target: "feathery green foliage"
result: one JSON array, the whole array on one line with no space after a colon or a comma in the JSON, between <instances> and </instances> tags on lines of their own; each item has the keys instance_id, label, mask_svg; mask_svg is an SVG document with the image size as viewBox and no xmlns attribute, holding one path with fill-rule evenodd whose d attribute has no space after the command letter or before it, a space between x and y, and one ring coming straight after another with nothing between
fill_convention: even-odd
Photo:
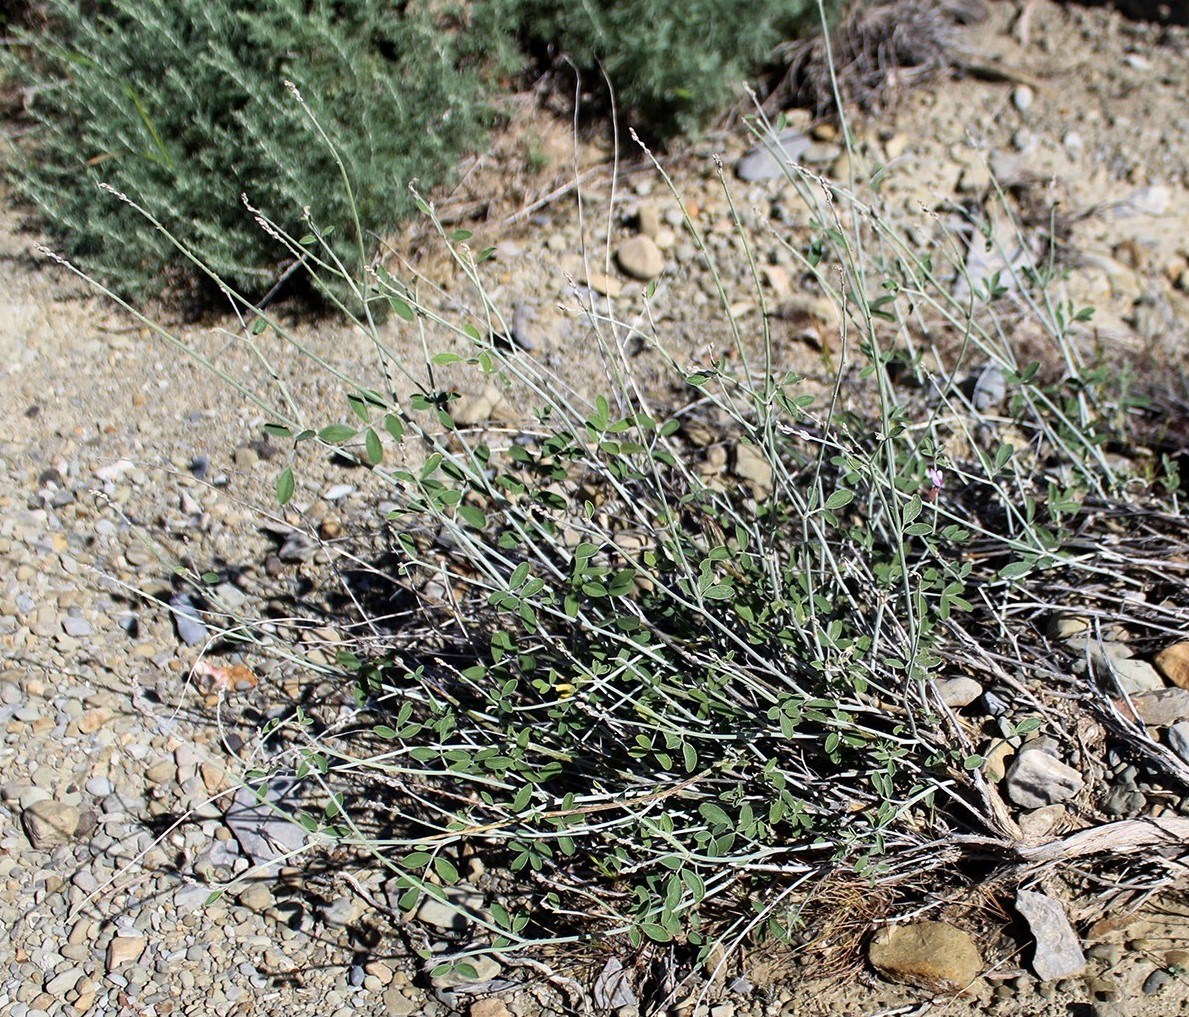
<instances>
[{"instance_id":1,"label":"feathery green foliage","mask_svg":"<svg viewBox=\"0 0 1189 1017\"><path fill-rule=\"evenodd\" d=\"M527 60L516 44L547 59L572 61L588 87L599 93L604 72L626 117L657 135L695 129L726 104L739 81L758 71L778 44L820 16L813 0L699 0L677 7L650 0L578 5L550 0L479 0L475 4L396 5L380 0L343 4L325 0L254 0L236 5L198 0L117 0L95 7L80 0L47 0L45 27L25 34L5 59L6 68L29 92L36 129L13 176L17 193L36 205L55 244L126 296L141 298L159 292L164 284L214 275L252 297L265 293L302 252L258 225L240 195L292 237L317 233L316 224L303 224L303 208L315 208L321 222L338 224L330 254L355 267L373 251L376 237L413 209L406 185L415 178L424 190L443 180L463 150L480 144L495 115L482 86ZM123 214L120 198L96 187L103 181L154 214L189 249L203 251L204 270L193 265L166 236ZM310 116L283 89L284 80L295 82L342 159L316 137ZM353 196L342 186L344 168L352 181Z\"/></svg>"},{"instance_id":2,"label":"feathery green foliage","mask_svg":"<svg viewBox=\"0 0 1189 1017\"><path fill-rule=\"evenodd\" d=\"M241 194L290 233L303 234L302 209L310 207L340 231L332 251L355 266L374 238L412 208L406 184L418 177L424 187L442 179L464 148L480 143L491 109L477 99L482 76L462 33L443 29L430 14L403 12L384 0L366 0L346 5L324 0L257 0L235 5L194 0L112 0L97 17L79 0L50 0L51 31L21 37L29 49L15 70L34 91L30 110L38 122L36 136L15 176L18 192L38 206L55 242L126 294L140 296L159 290L166 268L190 270L165 235L146 229L97 183L107 182L158 216L225 281L256 296L266 291L295 255L262 231L240 199ZM316 135L309 118L283 87L286 79L297 85L350 170L355 206L349 205L335 154Z\"/></svg>"},{"instance_id":3,"label":"feathery green foliage","mask_svg":"<svg viewBox=\"0 0 1189 1017\"><path fill-rule=\"evenodd\" d=\"M601 89L601 73L605 73L621 109L631 122L650 126L660 134L695 131L731 100L734 89L770 61L775 45L818 25L819 12L816 0L692 0L678 5L660 0L621 0L615 3L571 2L567 0L493 0L496 6L512 11L524 37L532 46L566 55L585 76L587 88ZM841 6L838 0L826 0L826 11L834 12Z\"/></svg>"}]
</instances>

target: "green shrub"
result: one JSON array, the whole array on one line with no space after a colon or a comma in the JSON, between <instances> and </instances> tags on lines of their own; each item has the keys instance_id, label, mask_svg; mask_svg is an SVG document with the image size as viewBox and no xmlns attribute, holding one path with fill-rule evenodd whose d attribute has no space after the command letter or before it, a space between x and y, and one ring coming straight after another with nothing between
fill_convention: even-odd
<instances>
[{"instance_id":1,"label":"green shrub","mask_svg":"<svg viewBox=\"0 0 1189 1017\"><path fill-rule=\"evenodd\" d=\"M481 67L464 34L423 11L403 13L387 0L253 0L239 5L203 0L110 0L98 15L82 0L49 0L50 29L21 37L26 49L8 64L33 94L29 109L38 127L14 176L18 194L35 203L57 246L129 296L160 292L163 272L193 271L164 234L144 229L117 198L95 186L107 182L153 213L227 283L257 296L268 290L295 254L265 234L240 200L241 193L292 235L308 233L301 210L312 206L321 222L337 224L333 253L356 266L381 233L412 208L406 185L416 177L424 188L443 178L464 148L480 144L491 110L478 100ZM352 205L333 152L316 135L309 117L283 86L295 82L348 167L354 191Z\"/></svg>"},{"instance_id":2,"label":"green shrub","mask_svg":"<svg viewBox=\"0 0 1189 1017\"><path fill-rule=\"evenodd\" d=\"M470 5L397 5L381 0L343 4L325 0L254 0L240 5L194 0L111 0L101 6L77 0L46 0L44 27L24 33L5 61L6 70L33 95L28 109L37 125L13 174L16 192L35 205L56 246L125 295L140 298L212 273L253 297L268 291L303 252L259 227L241 194L291 238L318 232L301 219L307 206L340 231L329 251L354 266L371 254L378 235L412 210L406 184L417 177L423 190L444 179L464 148L479 145L495 115L480 86L524 61L514 47L574 61L589 88L599 91L604 69L626 118L658 134L697 128L727 103L737 82L756 73L779 43L819 17L816 0L701 0L678 6L647 0L581 5L549 0L482 0ZM117 196L96 188L103 181L154 214L188 248L204 252L201 271L163 233L130 223ZM343 161L314 135L310 117L282 86L285 79L296 84ZM355 189L349 196L341 185L344 166Z\"/></svg>"},{"instance_id":3,"label":"green shrub","mask_svg":"<svg viewBox=\"0 0 1189 1017\"><path fill-rule=\"evenodd\" d=\"M491 0L516 26L530 48L571 59L583 75L586 89L601 92L604 71L626 120L665 133L697 130L730 102L739 83L754 77L772 57L775 46L817 26L820 17L817 0L693 0L678 4L657 0L620 0L612 3L574 2L567 0ZM839 8L839 0L825 0L828 13Z\"/></svg>"}]
</instances>

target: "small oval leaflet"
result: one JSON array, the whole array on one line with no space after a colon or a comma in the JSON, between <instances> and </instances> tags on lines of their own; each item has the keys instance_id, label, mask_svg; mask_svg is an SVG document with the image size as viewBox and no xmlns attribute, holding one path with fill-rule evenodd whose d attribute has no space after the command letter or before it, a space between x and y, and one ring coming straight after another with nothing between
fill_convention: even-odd
<instances>
[{"instance_id":1,"label":"small oval leaflet","mask_svg":"<svg viewBox=\"0 0 1189 1017\"><path fill-rule=\"evenodd\" d=\"M712 826L723 827L729 826L731 822L730 817L726 811L719 806L710 802L706 802L701 805L698 810L701 816L709 822Z\"/></svg>"},{"instance_id":2,"label":"small oval leaflet","mask_svg":"<svg viewBox=\"0 0 1189 1017\"><path fill-rule=\"evenodd\" d=\"M389 295L388 300L390 305L397 315L404 320L410 322L415 319L415 313L409 304L397 297Z\"/></svg>"},{"instance_id":3,"label":"small oval leaflet","mask_svg":"<svg viewBox=\"0 0 1189 1017\"><path fill-rule=\"evenodd\" d=\"M854 499L855 495L853 491L848 489L839 489L830 495L825 504L826 511L832 511L846 506Z\"/></svg>"},{"instance_id":4,"label":"small oval leaflet","mask_svg":"<svg viewBox=\"0 0 1189 1017\"><path fill-rule=\"evenodd\" d=\"M473 505L463 504L458 507L458 515L462 520L475 529L483 529L487 523L486 517L480 509Z\"/></svg>"},{"instance_id":5,"label":"small oval leaflet","mask_svg":"<svg viewBox=\"0 0 1189 1017\"><path fill-rule=\"evenodd\" d=\"M1013 580L1021 578L1029 573L1035 565L1035 561L1027 559L1011 563L1001 568L998 574L1000 579L1009 580Z\"/></svg>"},{"instance_id":6,"label":"small oval leaflet","mask_svg":"<svg viewBox=\"0 0 1189 1017\"><path fill-rule=\"evenodd\" d=\"M383 449L381 441L379 437L373 429L368 428L365 434L365 447L368 460L372 466L377 466L383 461Z\"/></svg>"},{"instance_id":7,"label":"small oval leaflet","mask_svg":"<svg viewBox=\"0 0 1189 1017\"><path fill-rule=\"evenodd\" d=\"M641 926L642 931L650 939L659 943L666 943L672 940L672 935L665 927L652 923L646 923Z\"/></svg>"},{"instance_id":8,"label":"small oval leaflet","mask_svg":"<svg viewBox=\"0 0 1189 1017\"><path fill-rule=\"evenodd\" d=\"M318 433L318 438L322 441L329 444L339 444L349 440L357 434L356 430L349 425L343 424L333 424L321 429Z\"/></svg>"},{"instance_id":9,"label":"small oval leaflet","mask_svg":"<svg viewBox=\"0 0 1189 1017\"><path fill-rule=\"evenodd\" d=\"M278 477L276 484L276 493L279 504L283 506L289 502L294 492L295 486L295 482L292 469L287 467L281 473Z\"/></svg>"}]
</instances>

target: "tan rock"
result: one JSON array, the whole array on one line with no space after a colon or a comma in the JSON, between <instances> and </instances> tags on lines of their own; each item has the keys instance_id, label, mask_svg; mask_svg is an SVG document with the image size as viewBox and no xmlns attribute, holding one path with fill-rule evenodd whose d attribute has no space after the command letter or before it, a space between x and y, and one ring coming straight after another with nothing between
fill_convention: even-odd
<instances>
[{"instance_id":1,"label":"tan rock","mask_svg":"<svg viewBox=\"0 0 1189 1017\"><path fill-rule=\"evenodd\" d=\"M587 280L590 288L598 294L612 298L618 297L622 291L622 285L618 280L603 273L591 271Z\"/></svg>"},{"instance_id":2,"label":"tan rock","mask_svg":"<svg viewBox=\"0 0 1189 1017\"><path fill-rule=\"evenodd\" d=\"M502 1000L494 998L475 1001L470 1008L470 1017L513 1017Z\"/></svg>"},{"instance_id":3,"label":"tan rock","mask_svg":"<svg viewBox=\"0 0 1189 1017\"><path fill-rule=\"evenodd\" d=\"M1130 701L1138 718L1146 725L1157 727L1169 727L1189 719L1189 690L1178 688L1169 688L1159 691L1141 693L1130 697ZM1125 700L1116 700L1116 706L1124 716L1131 716Z\"/></svg>"},{"instance_id":4,"label":"tan rock","mask_svg":"<svg viewBox=\"0 0 1189 1017\"><path fill-rule=\"evenodd\" d=\"M787 269L779 265L766 265L761 270L761 277L771 289L777 300L784 301L790 298L792 291L790 276Z\"/></svg>"},{"instance_id":5,"label":"tan rock","mask_svg":"<svg viewBox=\"0 0 1189 1017\"><path fill-rule=\"evenodd\" d=\"M383 961L372 961L364 965L365 973L379 978L384 985L390 984L393 980L395 972L392 967Z\"/></svg>"},{"instance_id":6,"label":"tan rock","mask_svg":"<svg viewBox=\"0 0 1189 1017\"><path fill-rule=\"evenodd\" d=\"M482 392L463 396L450 412L455 422L463 426L472 426L489 420L503 399L503 395L495 385L487 385Z\"/></svg>"},{"instance_id":7,"label":"tan rock","mask_svg":"<svg viewBox=\"0 0 1189 1017\"><path fill-rule=\"evenodd\" d=\"M982 753L984 757L984 773L988 780L997 783L1004 779L1009 761L1015 754L1015 748L1007 741L1003 739L997 739Z\"/></svg>"},{"instance_id":8,"label":"tan rock","mask_svg":"<svg viewBox=\"0 0 1189 1017\"><path fill-rule=\"evenodd\" d=\"M682 423L681 435L690 445L696 448L703 448L708 446L719 437L716 431L706 424L698 421L688 422Z\"/></svg>"},{"instance_id":9,"label":"tan rock","mask_svg":"<svg viewBox=\"0 0 1189 1017\"><path fill-rule=\"evenodd\" d=\"M1051 837L1067 814L1065 807L1060 804L1053 804L1023 813L1016 819L1025 840L1030 843L1040 843Z\"/></svg>"},{"instance_id":10,"label":"tan rock","mask_svg":"<svg viewBox=\"0 0 1189 1017\"><path fill-rule=\"evenodd\" d=\"M257 913L264 913L275 904L275 898L270 887L263 882L255 881L248 884L240 893L238 899L239 904Z\"/></svg>"},{"instance_id":11,"label":"tan rock","mask_svg":"<svg viewBox=\"0 0 1189 1017\"><path fill-rule=\"evenodd\" d=\"M172 781L176 773L176 764L172 758L164 758L158 760L146 769L145 774L146 780L151 784L157 786L163 785Z\"/></svg>"},{"instance_id":12,"label":"tan rock","mask_svg":"<svg viewBox=\"0 0 1189 1017\"><path fill-rule=\"evenodd\" d=\"M1182 641L1167 646L1156 655L1154 663L1167 680L1182 689L1189 689L1189 641Z\"/></svg>"},{"instance_id":13,"label":"tan rock","mask_svg":"<svg viewBox=\"0 0 1189 1017\"><path fill-rule=\"evenodd\" d=\"M107 724L113 717L113 711L106 707L98 707L85 712L75 721L81 734L91 734Z\"/></svg>"},{"instance_id":14,"label":"tan rock","mask_svg":"<svg viewBox=\"0 0 1189 1017\"><path fill-rule=\"evenodd\" d=\"M966 194L980 194L986 192L991 187L991 176L987 167L980 161L964 167L960 175L957 186L958 192Z\"/></svg>"},{"instance_id":15,"label":"tan rock","mask_svg":"<svg viewBox=\"0 0 1189 1017\"><path fill-rule=\"evenodd\" d=\"M69 842L77 830L81 819L80 811L76 807L49 799L45 799L31 804L22 814L22 822L29 839L33 846L39 849L50 848Z\"/></svg>"},{"instance_id":16,"label":"tan rock","mask_svg":"<svg viewBox=\"0 0 1189 1017\"><path fill-rule=\"evenodd\" d=\"M124 965L136 963L144 952L146 944L145 938L133 936L116 936L109 943L106 955L106 968L109 973L116 971Z\"/></svg>"},{"instance_id":17,"label":"tan rock","mask_svg":"<svg viewBox=\"0 0 1189 1017\"><path fill-rule=\"evenodd\" d=\"M677 235L673 230L667 227L661 227L655 237L653 238L658 247L662 252L672 250L677 244Z\"/></svg>"},{"instance_id":18,"label":"tan rock","mask_svg":"<svg viewBox=\"0 0 1189 1017\"><path fill-rule=\"evenodd\" d=\"M1051 638L1060 639L1069 639L1075 636L1084 634L1089 632L1091 627L1090 618L1083 616L1068 614L1059 614L1050 619L1048 626L1048 634Z\"/></svg>"},{"instance_id":19,"label":"tan rock","mask_svg":"<svg viewBox=\"0 0 1189 1017\"><path fill-rule=\"evenodd\" d=\"M964 991L977 979L983 968L983 960L973 939L969 934L945 922L926 921L882 929L872 938L868 953L869 962L881 975L891 981L917 986L932 991L950 993Z\"/></svg>"},{"instance_id":20,"label":"tan rock","mask_svg":"<svg viewBox=\"0 0 1189 1017\"><path fill-rule=\"evenodd\" d=\"M983 694L983 687L977 681L965 676L958 676L953 678L940 680L936 682L937 691L945 705L953 709L960 709L969 705Z\"/></svg>"},{"instance_id":21,"label":"tan rock","mask_svg":"<svg viewBox=\"0 0 1189 1017\"><path fill-rule=\"evenodd\" d=\"M211 762L202 762L199 767L199 773L206 791L211 794L229 787L224 771Z\"/></svg>"},{"instance_id":22,"label":"tan rock","mask_svg":"<svg viewBox=\"0 0 1189 1017\"><path fill-rule=\"evenodd\" d=\"M837 308L833 301L824 297L794 296L782 303L776 312L776 316L788 323L791 337L816 343L826 349L831 348L841 333L841 319Z\"/></svg>"},{"instance_id":23,"label":"tan rock","mask_svg":"<svg viewBox=\"0 0 1189 1017\"><path fill-rule=\"evenodd\" d=\"M735 476L747 483L756 499L764 499L773 492L773 473L771 465L766 457L756 446L740 442L735 446L732 466Z\"/></svg>"},{"instance_id":24,"label":"tan rock","mask_svg":"<svg viewBox=\"0 0 1189 1017\"><path fill-rule=\"evenodd\" d=\"M891 162L896 160L903 156L910 146L910 139L906 134L898 133L884 141L884 150L887 161Z\"/></svg>"},{"instance_id":25,"label":"tan rock","mask_svg":"<svg viewBox=\"0 0 1189 1017\"><path fill-rule=\"evenodd\" d=\"M649 281L659 276L664 271L664 258L660 250L652 239L644 235L638 235L623 242L616 251L616 259L620 267L627 275L642 281Z\"/></svg>"},{"instance_id":26,"label":"tan rock","mask_svg":"<svg viewBox=\"0 0 1189 1017\"><path fill-rule=\"evenodd\" d=\"M728 313L731 318L737 320L746 316L754 312L756 308L755 303L749 300L743 300L732 303L728 309Z\"/></svg>"},{"instance_id":27,"label":"tan rock","mask_svg":"<svg viewBox=\"0 0 1189 1017\"><path fill-rule=\"evenodd\" d=\"M707 448L703 459L697 466L698 473L702 478L705 485L716 490L727 490L729 486L726 476L727 464L727 450L721 445L714 445Z\"/></svg>"},{"instance_id":28,"label":"tan rock","mask_svg":"<svg viewBox=\"0 0 1189 1017\"><path fill-rule=\"evenodd\" d=\"M640 234L654 240L656 239L661 229L661 217L655 204L647 203L641 205L637 214L637 228Z\"/></svg>"}]
</instances>

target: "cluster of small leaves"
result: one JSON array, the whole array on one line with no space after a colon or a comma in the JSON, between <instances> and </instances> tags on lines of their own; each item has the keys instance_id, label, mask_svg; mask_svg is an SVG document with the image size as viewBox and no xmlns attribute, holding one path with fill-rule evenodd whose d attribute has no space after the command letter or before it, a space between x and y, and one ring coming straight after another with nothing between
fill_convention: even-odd
<instances>
[{"instance_id":1,"label":"cluster of small leaves","mask_svg":"<svg viewBox=\"0 0 1189 1017\"><path fill-rule=\"evenodd\" d=\"M307 232L302 211L312 207L320 221L339 226L330 250L355 273L361 247L370 254L376 237L413 208L405 185L417 178L425 187L443 178L463 149L480 144L493 115L481 99L485 69L499 69L508 51L485 39L491 62L479 61L475 37L445 25L421 4L407 9L379 0L343 4L325 0L256 0L238 5L191 0L113 0L98 7L76 0L47 0L48 24L8 50L7 68L28 90L35 126L12 177L19 195L33 203L61 249L126 296L156 294L164 278L215 273L226 283L258 297L270 289L294 255L263 230L241 201L243 194L292 237ZM102 180L127 195L160 219L182 243L202 253L203 269L198 272L165 237L96 186ZM349 170L352 191L348 192L334 151L319 139L309 116L283 86L294 82Z\"/></svg>"},{"instance_id":2,"label":"cluster of small leaves","mask_svg":"<svg viewBox=\"0 0 1189 1017\"><path fill-rule=\"evenodd\" d=\"M959 412L920 427L928 412L920 397L883 391L878 415L839 410L815 434L794 374L757 392L711 368L682 377L700 399L720 403L731 385L754 409L734 419L740 433L776 470L775 494L757 505L740 486L707 484L677 417L656 419L627 393L595 398L580 412L560 400L538 410L538 427L496 448L457 428L452 390L422 390L399 407L375 391L348 392L352 423L273 432L299 441L318 440L381 470L398 491L393 519L402 582L425 598L426 580L446 578L450 604L424 599L419 609L429 622L402 651L363 660L343 655L371 722L392 800L413 823L400 864L403 908L457 879L462 848L475 839L546 891L505 902L487 921L496 948L566 926L566 893L586 893L585 913L640 940L707 944L724 916L755 909L759 934L787 939L798 915L769 909L752 894L756 870L794 876L843 868L869 877L880 873L889 844L915 846L941 791L984 763L935 713L927 691L965 614L980 615L974 591L1009 587L1063 561L1099 439L1085 426L1087 379L1040 384L1034 366L1005 372L1017 427L1033 429L1049 464L1076 438L1087 460L1062 483ZM474 353L439 353L430 362L495 374L504 356L470 325L461 328ZM879 382L902 356L864 341L862 377ZM381 273L378 293L406 323L421 313L396 281ZM387 448L413 438L427 446L416 467L392 465ZM892 288L871 312L894 317L901 294ZM288 467L277 485L283 501L295 486ZM411 779L419 789L412 801L399 791Z\"/></svg>"},{"instance_id":3,"label":"cluster of small leaves","mask_svg":"<svg viewBox=\"0 0 1189 1017\"><path fill-rule=\"evenodd\" d=\"M444 614L421 652L343 661L376 718L373 731L425 781L447 790L455 804L431 823L449 831L418 844L403 860L406 907L457 870L451 855L469 836L504 845L511 871L531 870L557 885L606 887L603 921L626 923L636 938L706 942L705 918L736 907L745 886L724 875L762 859L775 866L841 861L867 872L877 864L886 833L912 804L932 801L929 771L963 763L940 747L921 765L903 721L871 707L881 683L920 682L938 665L927 632L916 646L895 634L880 642L869 629L875 599L912 603L923 616L965 609L965 566L948 563L965 534L930 520L919 493L889 488L863 448L822 463L782 439L770 449L813 494L805 504L750 505L743 489L712 490L689 468L678 422L597 398L576 428L543 411L544 434L496 449L458 433L448 391L419 393L401 408L367 392L347 395L356 424L273 434L343 447L377 469L389 460L384 446L445 430L418 468L387 471L404 504L393 514L403 573L411 587L444 573L456 584L466 625L452 636ZM829 559L847 545L875 563L876 572L848 577L831 570ZM877 494L900 507L895 525L858 514ZM419 537L429 519L453 532L447 549ZM921 455L905 462L901 488L921 484ZM775 937L790 933L788 917L770 916L764 930ZM496 923L504 939L521 934L525 917ZM797 423L806 400L786 399L779 410ZM294 491L288 467L277 486L283 501ZM492 353L482 348L469 363L486 372ZM458 803L459 784L475 789L467 804ZM623 542L626 522L645 538ZM690 381L708 391L715 381L703 374ZM803 515L811 517L813 539L804 541ZM902 550L905 526L917 547Z\"/></svg>"}]
</instances>

